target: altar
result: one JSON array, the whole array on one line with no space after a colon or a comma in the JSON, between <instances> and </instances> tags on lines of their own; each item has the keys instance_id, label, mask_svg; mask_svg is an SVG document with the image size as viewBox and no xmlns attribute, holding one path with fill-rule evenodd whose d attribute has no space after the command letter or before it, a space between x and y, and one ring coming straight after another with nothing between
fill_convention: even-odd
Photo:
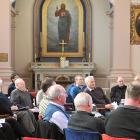
<instances>
[{"instance_id":1,"label":"altar","mask_svg":"<svg viewBox=\"0 0 140 140\"><path fill-rule=\"evenodd\" d=\"M31 65L31 69L32 69L35 75L34 77L35 83L35 89L36 91L40 89L40 85L42 80L46 77L50 77L54 79L56 82L57 83L64 85L69 84L73 82L74 82L74 76L78 74L83 75L83 77L85 77L91 74L95 71L95 65L91 63L87 62L72 62L68 65L70 66L62 67L60 67L60 63L56 63L42 62L33 62Z\"/></svg>"},{"instance_id":2,"label":"altar","mask_svg":"<svg viewBox=\"0 0 140 140\"><path fill-rule=\"evenodd\" d=\"M75 0L71 3L69 0L64 0L66 10L61 15L59 11L61 11L61 6L62 2L60 1L54 2L50 0L48 1L36 2L36 5L34 11L34 44L33 48L34 52L33 51L34 56L33 61L35 61L31 64L31 68L34 74L34 82L36 91L40 89L40 85L42 80L46 77L51 77L57 82L55 83L61 84L65 86L73 82L75 75L82 75L85 77L89 75L94 73L95 69L93 50L93 45L92 41L93 37L92 28L93 24L89 21L92 21L91 7L89 3L85 3L84 0L79 1ZM64 22L60 22L61 18L59 18L65 14L65 24ZM56 9L54 8L60 5L60 10ZM87 15L87 18L83 15ZM69 25L65 27L64 25Z\"/></svg>"}]
</instances>

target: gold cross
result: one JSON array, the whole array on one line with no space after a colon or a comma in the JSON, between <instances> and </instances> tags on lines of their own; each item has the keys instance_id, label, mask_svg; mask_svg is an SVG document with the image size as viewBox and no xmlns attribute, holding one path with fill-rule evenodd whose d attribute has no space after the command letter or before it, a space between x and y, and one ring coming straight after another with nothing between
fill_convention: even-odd
<instances>
[{"instance_id":1,"label":"gold cross","mask_svg":"<svg viewBox=\"0 0 140 140\"><path fill-rule=\"evenodd\" d=\"M64 53L64 45L68 44L64 42L64 40L61 41L63 42L58 43L63 46L61 46L62 48L62 57Z\"/></svg>"}]
</instances>

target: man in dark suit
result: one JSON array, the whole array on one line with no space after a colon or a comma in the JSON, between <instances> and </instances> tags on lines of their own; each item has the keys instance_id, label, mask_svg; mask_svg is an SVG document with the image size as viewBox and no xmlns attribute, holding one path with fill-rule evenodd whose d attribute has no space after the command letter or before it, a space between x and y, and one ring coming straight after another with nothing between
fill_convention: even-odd
<instances>
[{"instance_id":1,"label":"man in dark suit","mask_svg":"<svg viewBox=\"0 0 140 140\"><path fill-rule=\"evenodd\" d=\"M83 93L78 94L75 98L74 101L75 107L77 111L77 112L73 114L72 115L69 119L68 123L68 127L72 129L81 130L87 130L97 132L104 133L105 131L104 124L103 120L94 116L95 115L91 113L92 111L92 100L91 96L87 93L81 92Z\"/></svg>"},{"instance_id":2,"label":"man in dark suit","mask_svg":"<svg viewBox=\"0 0 140 140\"><path fill-rule=\"evenodd\" d=\"M97 87L95 85L95 81L93 76L89 76L85 78L85 83L87 87L84 91L85 92L89 94L90 95L91 95L93 102L97 107L98 108L100 108L99 112L103 115L107 115L109 113L110 109L114 108L113 107L109 100L104 93L102 89L103 88Z\"/></svg>"}]
</instances>

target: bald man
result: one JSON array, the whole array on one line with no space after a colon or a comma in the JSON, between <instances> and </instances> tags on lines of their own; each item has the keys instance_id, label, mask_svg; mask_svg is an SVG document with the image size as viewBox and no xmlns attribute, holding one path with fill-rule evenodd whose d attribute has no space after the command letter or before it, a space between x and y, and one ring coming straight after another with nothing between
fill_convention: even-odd
<instances>
[{"instance_id":1,"label":"bald man","mask_svg":"<svg viewBox=\"0 0 140 140\"><path fill-rule=\"evenodd\" d=\"M20 78L19 78L15 80L15 83L16 89L12 91L10 100L12 104L16 105L17 106L19 110L16 111L18 123L19 121L32 136L34 135L36 125L36 121L34 116L32 112L29 110L27 110L33 108L33 105L30 93L27 91L24 80Z\"/></svg>"},{"instance_id":2,"label":"bald man","mask_svg":"<svg viewBox=\"0 0 140 140\"><path fill-rule=\"evenodd\" d=\"M74 104L76 109L76 113L72 114L72 116L70 118L68 122L68 127L73 129L80 130L87 130L97 132L104 133L105 131L104 124L103 120L102 120L99 118L95 117L95 115L91 113L93 108L92 103L93 105L92 98L88 93L80 92L82 93L80 93L76 96L74 100Z\"/></svg>"},{"instance_id":3,"label":"bald man","mask_svg":"<svg viewBox=\"0 0 140 140\"><path fill-rule=\"evenodd\" d=\"M117 79L117 85L111 88L111 90L110 97L112 102L117 102L117 104L120 104L122 98L123 100L125 98L125 94L127 86L124 84L124 80L123 77L119 76Z\"/></svg>"}]
</instances>

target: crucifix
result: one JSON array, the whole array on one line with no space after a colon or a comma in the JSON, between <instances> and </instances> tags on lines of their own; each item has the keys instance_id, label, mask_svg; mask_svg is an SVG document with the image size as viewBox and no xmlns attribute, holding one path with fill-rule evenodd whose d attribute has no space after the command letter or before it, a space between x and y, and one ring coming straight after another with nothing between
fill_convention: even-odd
<instances>
[{"instance_id":1,"label":"crucifix","mask_svg":"<svg viewBox=\"0 0 140 140\"><path fill-rule=\"evenodd\" d=\"M66 42L65 43L63 39L62 42L58 43L61 45L62 49L62 53L61 57L63 57L64 53L64 48L67 43Z\"/></svg>"},{"instance_id":2,"label":"crucifix","mask_svg":"<svg viewBox=\"0 0 140 140\"><path fill-rule=\"evenodd\" d=\"M63 42L65 41L63 39L62 42L58 43L61 45L62 49L62 53L60 59L60 65L63 69L65 66L65 62L66 58L64 56L64 48L67 43Z\"/></svg>"}]
</instances>

